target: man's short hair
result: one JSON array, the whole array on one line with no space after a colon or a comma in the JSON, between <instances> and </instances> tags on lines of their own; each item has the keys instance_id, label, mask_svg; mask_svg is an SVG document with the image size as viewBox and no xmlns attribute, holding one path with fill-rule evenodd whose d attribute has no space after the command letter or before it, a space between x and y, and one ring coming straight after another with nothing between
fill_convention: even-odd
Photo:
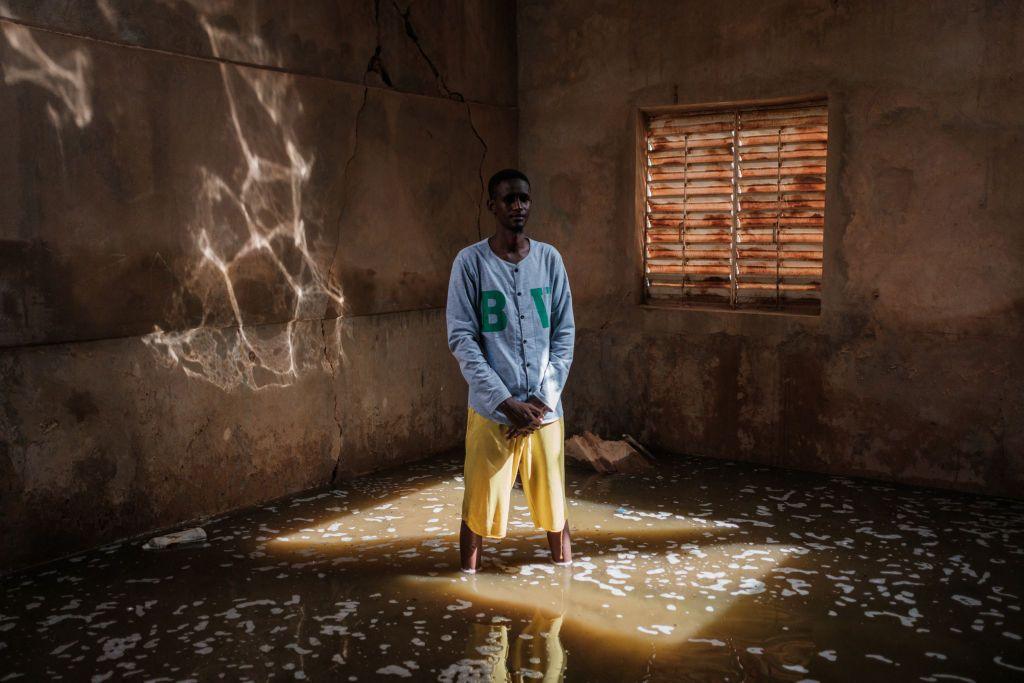
<instances>
[{"instance_id":1,"label":"man's short hair","mask_svg":"<svg viewBox=\"0 0 1024 683\"><path fill-rule=\"evenodd\" d=\"M529 186L530 182L526 175L517 169L508 168L499 171L492 175L488 183L488 194L491 199L495 199L495 191L498 184L505 180L520 179L525 181Z\"/></svg>"}]
</instances>

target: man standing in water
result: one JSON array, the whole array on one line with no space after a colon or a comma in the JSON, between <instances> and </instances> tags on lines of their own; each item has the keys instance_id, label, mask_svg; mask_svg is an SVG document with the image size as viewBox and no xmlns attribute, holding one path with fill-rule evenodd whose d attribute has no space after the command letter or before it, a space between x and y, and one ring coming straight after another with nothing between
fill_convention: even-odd
<instances>
[{"instance_id":1,"label":"man standing in water","mask_svg":"<svg viewBox=\"0 0 1024 683\"><path fill-rule=\"evenodd\" d=\"M518 472L534 524L546 531L553 562L564 566L572 562L564 478L564 431L561 395L572 361L575 330L568 278L559 252L551 245L524 236L531 207L530 184L524 173L507 168L490 177L488 207L496 220L496 234L460 250L453 263L447 301L448 343L469 386L469 406L466 438L465 480L460 541L462 571L474 573L480 568L482 537L502 538L506 535L511 491Z\"/></svg>"}]
</instances>

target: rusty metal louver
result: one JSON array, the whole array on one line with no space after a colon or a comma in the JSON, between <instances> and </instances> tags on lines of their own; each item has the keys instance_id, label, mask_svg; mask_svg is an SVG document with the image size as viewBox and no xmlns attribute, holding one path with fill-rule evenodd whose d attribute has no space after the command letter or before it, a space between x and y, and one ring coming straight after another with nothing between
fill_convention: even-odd
<instances>
[{"instance_id":1,"label":"rusty metal louver","mask_svg":"<svg viewBox=\"0 0 1024 683\"><path fill-rule=\"evenodd\" d=\"M798 309L816 312L820 307L827 143L827 109L824 102L796 106L740 109L707 113L661 113L645 115L644 185L645 189L645 278L647 299L653 303L669 301L741 308Z\"/></svg>"}]
</instances>

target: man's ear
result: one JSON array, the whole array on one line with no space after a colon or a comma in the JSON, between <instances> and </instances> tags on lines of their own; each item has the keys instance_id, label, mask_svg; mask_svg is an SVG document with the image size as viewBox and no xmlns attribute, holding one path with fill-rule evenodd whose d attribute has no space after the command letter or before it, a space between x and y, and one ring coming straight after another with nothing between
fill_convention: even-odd
<instances>
[{"instance_id":1,"label":"man's ear","mask_svg":"<svg viewBox=\"0 0 1024 683\"><path fill-rule=\"evenodd\" d=\"M495 211L495 203L493 198L488 198L487 203L487 207L489 212L494 213Z\"/></svg>"}]
</instances>

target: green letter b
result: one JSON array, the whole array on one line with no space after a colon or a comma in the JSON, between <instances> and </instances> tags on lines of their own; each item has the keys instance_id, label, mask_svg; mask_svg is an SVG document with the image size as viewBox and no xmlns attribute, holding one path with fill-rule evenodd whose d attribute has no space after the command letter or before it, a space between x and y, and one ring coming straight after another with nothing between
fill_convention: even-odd
<instances>
[{"instance_id":1,"label":"green letter b","mask_svg":"<svg viewBox=\"0 0 1024 683\"><path fill-rule=\"evenodd\" d=\"M506 302L506 298L500 291L494 290L485 290L481 292L481 302L480 307L482 332L496 332L504 330L507 325L508 319L504 310Z\"/></svg>"}]
</instances>

